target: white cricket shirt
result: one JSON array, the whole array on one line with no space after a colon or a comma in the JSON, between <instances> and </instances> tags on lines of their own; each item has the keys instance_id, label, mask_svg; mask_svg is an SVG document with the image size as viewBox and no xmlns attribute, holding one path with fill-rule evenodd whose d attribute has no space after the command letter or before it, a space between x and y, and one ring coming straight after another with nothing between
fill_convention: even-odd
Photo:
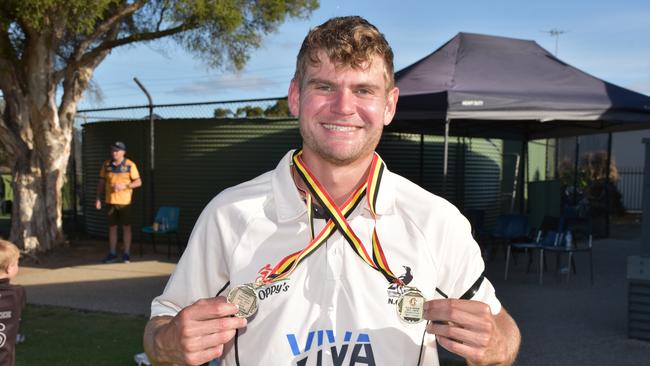
<instances>
[{"instance_id":1,"label":"white cricket shirt","mask_svg":"<svg viewBox=\"0 0 650 366\"><path fill-rule=\"evenodd\" d=\"M418 360L426 322L407 324L398 319L395 302L400 291L388 283L384 276L367 265L337 231L327 242L302 262L286 281L273 284L258 292L259 309L238 336L226 346L221 365L360 365L415 366ZM283 157L276 169L252 180L223 191L210 202L198 219L186 249L163 293L152 302L152 316L173 315L199 299L226 295L229 289L237 285L254 282L287 255L303 249L310 239L306 207L290 175L291 151ZM468 221L451 203L426 191L415 184L385 169L376 205L378 235L391 270L409 286L417 287L427 299L442 298L435 290L436 286L452 298L458 298L467 291L483 272L484 265L478 246L472 237ZM371 236L375 223L364 199L349 216L350 225L371 254ZM502 309L490 282L485 280L473 298L487 303L495 315ZM434 336L426 334L421 365L439 365ZM316 219L316 233L325 225L325 220Z\"/></svg>"}]
</instances>

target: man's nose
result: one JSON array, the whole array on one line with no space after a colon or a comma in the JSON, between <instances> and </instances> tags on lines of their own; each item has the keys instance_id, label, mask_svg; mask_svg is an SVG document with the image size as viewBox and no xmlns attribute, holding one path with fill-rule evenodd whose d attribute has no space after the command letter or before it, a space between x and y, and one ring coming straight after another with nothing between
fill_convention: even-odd
<instances>
[{"instance_id":1,"label":"man's nose","mask_svg":"<svg viewBox=\"0 0 650 366\"><path fill-rule=\"evenodd\" d=\"M331 112L339 114L348 115L354 113L355 109L355 99L353 94L350 90L342 89L334 93L332 102L331 107Z\"/></svg>"}]
</instances>

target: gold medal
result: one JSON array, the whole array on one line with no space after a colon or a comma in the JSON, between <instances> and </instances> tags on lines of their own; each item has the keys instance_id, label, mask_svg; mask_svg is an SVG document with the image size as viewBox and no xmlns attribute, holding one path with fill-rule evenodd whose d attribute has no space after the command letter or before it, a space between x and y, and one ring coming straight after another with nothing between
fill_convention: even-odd
<instances>
[{"instance_id":1,"label":"gold medal","mask_svg":"<svg viewBox=\"0 0 650 366\"><path fill-rule=\"evenodd\" d=\"M397 303L397 312L399 317L405 322L411 324L415 324L423 321L424 307L425 299L421 292L417 288L411 287L403 287L404 291L399 297Z\"/></svg>"},{"instance_id":2,"label":"gold medal","mask_svg":"<svg viewBox=\"0 0 650 366\"><path fill-rule=\"evenodd\" d=\"M258 307L256 290L252 284L244 284L235 287L230 290L227 296L227 302L238 305L239 312L234 316L242 318L247 318L256 313Z\"/></svg>"}]
</instances>

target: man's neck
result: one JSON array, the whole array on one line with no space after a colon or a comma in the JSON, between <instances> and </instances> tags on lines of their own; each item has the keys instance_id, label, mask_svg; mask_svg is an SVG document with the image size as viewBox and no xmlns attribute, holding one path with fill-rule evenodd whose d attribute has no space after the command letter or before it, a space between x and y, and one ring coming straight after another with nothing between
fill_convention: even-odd
<instances>
[{"instance_id":1,"label":"man's neck","mask_svg":"<svg viewBox=\"0 0 650 366\"><path fill-rule=\"evenodd\" d=\"M112 161L114 165L118 165L122 163L126 158L125 157L119 160L114 160Z\"/></svg>"},{"instance_id":2,"label":"man's neck","mask_svg":"<svg viewBox=\"0 0 650 366\"><path fill-rule=\"evenodd\" d=\"M338 206L342 205L356 189L367 177L368 171L372 160L372 156L344 166L337 165L319 158L310 154L303 154L303 159L306 165L316 178L327 191L330 196Z\"/></svg>"}]
</instances>

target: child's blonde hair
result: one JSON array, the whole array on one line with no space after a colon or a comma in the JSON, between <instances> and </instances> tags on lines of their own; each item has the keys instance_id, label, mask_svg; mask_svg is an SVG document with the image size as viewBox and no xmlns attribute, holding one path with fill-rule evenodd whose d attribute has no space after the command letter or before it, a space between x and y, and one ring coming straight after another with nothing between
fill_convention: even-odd
<instances>
[{"instance_id":1,"label":"child's blonde hair","mask_svg":"<svg viewBox=\"0 0 650 366\"><path fill-rule=\"evenodd\" d=\"M20 257L20 252L17 246L10 242L5 240L0 239L0 270L6 271L11 264Z\"/></svg>"}]
</instances>

